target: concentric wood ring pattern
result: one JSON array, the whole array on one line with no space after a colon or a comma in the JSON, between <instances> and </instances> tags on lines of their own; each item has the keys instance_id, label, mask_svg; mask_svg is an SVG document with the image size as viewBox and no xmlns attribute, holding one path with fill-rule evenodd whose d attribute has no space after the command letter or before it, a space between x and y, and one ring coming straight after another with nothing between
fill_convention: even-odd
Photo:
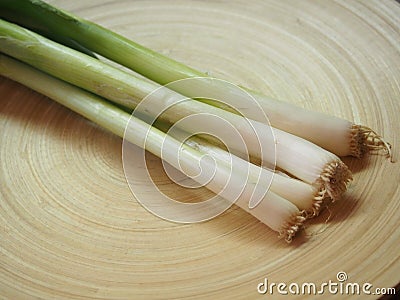
<instances>
[{"instance_id":1,"label":"concentric wood ring pattern","mask_svg":"<svg viewBox=\"0 0 400 300\"><path fill-rule=\"evenodd\" d=\"M3 79L0 83L0 164L1 168L0 229L0 299L179 299L185 298L210 299L256 299L271 296L257 294L257 284L267 277L270 282L324 282L335 279L339 270L348 273L348 282L370 282L376 287L391 287L399 283L400 255L400 169L398 163L391 164L383 156L375 156L362 160L344 158L354 173L354 181L344 199L333 206L329 223L324 223L330 213L324 212L291 246L277 239L275 233L239 209L233 208L218 218L202 224L179 225L163 221L145 211L134 199L124 178L121 160L121 140L51 101L13 82ZM164 1L91 0L77 1L56 0L54 4L113 29L150 47L211 74L264 92L275 97L309 108L344 117L374 128L393 144L397 161L400 104L400 5L393 1Z\"/></svg>"}]
</instances>

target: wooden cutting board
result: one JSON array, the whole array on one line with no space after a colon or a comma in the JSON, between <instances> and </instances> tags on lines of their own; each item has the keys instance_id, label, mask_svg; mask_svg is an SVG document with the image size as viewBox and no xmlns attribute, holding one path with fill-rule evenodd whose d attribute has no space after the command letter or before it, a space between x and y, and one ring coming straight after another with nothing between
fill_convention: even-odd
<instances>
[{"instance_id":1,"label":"wooden cutting board","mask_svg":"<svg viewBox=\"0 0 400 300\"><path fill-rule=\"evenodd\" d=\"M343 158L354 173L354 180L345 196L308 225L299 237L290 245L276 238L276 234L247 214L235 207L213 220L199 224L182 225L164 221L147 212L134 198L125 180L121 158L121 140L48 99L6 79L0 79L0 181L0 299L241 299L286 298L276 290L262 295L256 290L265 288L264 282L292 284L314 283L317 287L326 282L372 284L371 293L377 288L395 287L400 281L400 169L398 163L390 163L382 156L373 156L363 159ZM278 99L311 109L346 118L374 128L394 146L394 158L398 161L400 97L400 5L393 1L191 1L56 0L51 3L110 28L147 46L210 74L261 91ZM334 295L326 290L323 297L330 298ZM366 297L362 293L354 299ZM306 292L298 299L308 297Z\"/></svg>"}]
</instances>

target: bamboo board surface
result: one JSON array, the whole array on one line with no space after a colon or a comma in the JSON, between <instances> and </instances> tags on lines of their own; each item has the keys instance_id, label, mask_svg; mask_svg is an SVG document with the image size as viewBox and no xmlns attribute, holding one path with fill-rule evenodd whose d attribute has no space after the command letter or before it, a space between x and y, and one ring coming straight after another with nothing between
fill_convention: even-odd
<instances>
[{"instance_id":1,"label":"bamboo board surface","mask_svg":"<svg viewBox=\"0 0 400 300\"><path fill-rule=\"evenodd\" d=\"M312 282L317 285L330 280L338 282L337 272L346 272L349 282L362 284L368 282L375 287L387 288L400 284L400 252L400 169L398 163L389 163L383 156L371 156L362 160L343 158L354 174L354 180L344 198L325 211L290 245L276 238L276 234L249 215L235 207L213 220L199 224L182 225L164 221L147 212L134 198L125 180L121 158L121 140L48 99L2 77L0 84L0 299L240 299L285 298L275 290L273 295L257 293L257 285L267 278L269 282L297 283ZM393 1L156 1L89 0L77 1L56 0L55 5L110 28L147 46L210 74L263 92L274 97L311 109L330 113L373 128L394 146L394 159L398 161L400 97L400 5ZM154 160L155 175L161 166ZM334 297L326 291L323 298ZM364 299L362 294L351 298Z\"/></svg>"}]
</instances>

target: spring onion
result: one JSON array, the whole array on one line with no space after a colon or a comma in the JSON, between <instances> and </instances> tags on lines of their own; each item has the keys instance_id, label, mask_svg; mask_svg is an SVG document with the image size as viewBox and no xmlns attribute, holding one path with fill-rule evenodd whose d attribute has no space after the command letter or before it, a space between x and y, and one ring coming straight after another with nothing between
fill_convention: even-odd
<instances>
[{"instance_id":1,"label":"spring onion","mask_svg":"<svg viewBox=\"0 0 400 300\"><path fill-rule=\"evenodd\" d=\"M333 199L337 199L346 189L346 185L351 178L351 173L345 165L337 156L301 138L253 120L249 120L238 115L195 100L189 99L171 90L163 88L161 94L156 98L158 107L153 104L144 106L143 112L157 118L159 111L165 111L159 118L168 123L174 123L188 116L206 113L213 116L218 116L232 124L244 139L250 155L261 155L262 162L268 165L275 165L274 151L259 151L259 137L263 137L262 146L276 147L276 162L277 166L301 180L313 185ZM79 52L58 44L19 26L0 20L0 51L27 63L43 71L122 105L133 108L137 106L147 95L160 88L159 85L109 65ZM213 125L198 120L187 125L184 130L194 133L204 130L204 127ZM224 138L228 141L231 135L222 131L222 135L227 134ZM273 131L273 135L268 133Z\"/></svg>"},{"instance_id":2,"label":"spring onion","mask_svg":"<svg viewBox=\"0 0 400 300\"><path fill-rule=\"evenodd\" d=\"M159 130L134 117L100 97L53 77L7 56L0 54L0 74L18 82L38 92L47 96L119 136L124 138L130 142L141 147L163 159L178 169L184 166L186 172L198 172L203 160L203 153L182 143ZM249 209L247 201L251 198L255 186L253 180L248 180L242 193L235 204L244 209L274 230L278 232L281 237L290 242L305 220L304 212L298 209L294 204L272 192L268 191L260 203L254 209ZM211 190L219 193L230 202L235 202L235 196L231 199L231 189L221 191L220 187L225 186L227 181L235 183L243 180L241 173L232 173L226 161L222 164L219 159L215 159L216 167L215 175L205 186ZM179 149L179 153L175 153L175 149ZM130 130L125 130L129 124ZM263 185L263 181L256 183Z\"/></svg>"},{"instance_id":3,"label":"spring onion","mask_svg":"<svg viewBox=\"0 0 400 300\"><path fill-rule=\"evenodd\" d=\"M1 17L22 24L35 30L39 29L49 36L58 37L59 42L68 41L73 41L92 51L121 64L163 85L185 78L206 77L203 73L164 56L123 37L107 29L54 7L39 0L3 0L0 5ZM259 93L247 89L267 114L272 126L308 140L339 156L351 155L359 158L366 152L383 150L391 159L391 147L378 134L368 127L354 124L350 121L325 114L306 110L288 103L277 101ZM209 90L217 99L230 98L230 106L223 103L205 99L199 99L205 102L233 112L232 107L244 107L248 112L247 116L258 121L263 121L258 113L253 113L256 108L249 106L241 97L225 86L222 88L216 85L210 85L208 80L197 82L195 87L187 89L180 85L175 85L177 91L189 97L196 97L199 91Z\"/></svg>"}]
</instances>

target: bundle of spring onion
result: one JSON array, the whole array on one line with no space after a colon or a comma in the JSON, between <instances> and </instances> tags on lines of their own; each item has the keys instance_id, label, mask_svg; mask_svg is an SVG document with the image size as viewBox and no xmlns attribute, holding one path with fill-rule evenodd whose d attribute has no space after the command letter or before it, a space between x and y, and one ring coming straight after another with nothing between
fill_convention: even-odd
<instances>
[{"instance_id":1,"label":"bundle of spring onion","mask_svg":"<svg viewBox=\"0 0 400 300\"><path fill-rule=\"evenodd\" d=\"M344 192L352 174L336 155L352 155L358 157L370 150L385 150L390 156L390 146L371 130L363 126L354 125L349 121L309 111L270 99L254 92L249 92L266 112L273 127L263 121L250 107L246 107L252 119L243 118L230 107L243 107L242 95L227 85L211 84L209 79L195 80L195 84L177 85L176 91L165 88L156 96L157 105L152 102L143 105L143 98L161 88L159 84L121 70L88 55L93 51L144 75L152 80L165 84L175 80L206 75L158 54L97 25L78 18L40 1L34 0L5 0L0 3L1 15L4 19L21 24L65 45L61 45L27 29L6 21L0 20L0 51L21 61L2 55L0 68L1 74L17 81L55 100L122 137L129 120L129 114L107 102L100 96L128 108L140 108L133 118L135 132L124 137L128 140L159 156L177 168L183 165L189 170L196 171L204 154L211 155L216 163L216 176L204 185L232 203L236 201L228 189L221 191L221 183L228 181L227 175L233 166L249 171L248 179L242 171L233 174L234 180L246 179L245 188L236 203L290 241L306 219L318 214L323 200L328 197L335 200ZM200 118L193 122L179 122L190 116L204 113L215 116L228 122L241 136L250 155L260 159L261 166L275 166L296 178L291 178L252 164L242 158L249 158L239 153L240 157L232 155L211 142L195 136L185 139L183 132L195 134L209 128ZM271 182L270 189L256 205L249 206L256 184L268 189L266 182ZM177 147L182 164L172 159L173 154L166 155L160 150L165 140L171 145L184 145ZM159 124L185 124L183 128L168 135L153 126ZM268 147L276 147L275 151L260 151L259 142ZM140 120L136 116L162 121L148 124ZM220 132L222 140L230 140L231 134ZM211 99L230 99L229 105ZM197 97L207 91L207 99ZM195 99L188 99L181 94Z\"/></svg>"}]
</instances>

